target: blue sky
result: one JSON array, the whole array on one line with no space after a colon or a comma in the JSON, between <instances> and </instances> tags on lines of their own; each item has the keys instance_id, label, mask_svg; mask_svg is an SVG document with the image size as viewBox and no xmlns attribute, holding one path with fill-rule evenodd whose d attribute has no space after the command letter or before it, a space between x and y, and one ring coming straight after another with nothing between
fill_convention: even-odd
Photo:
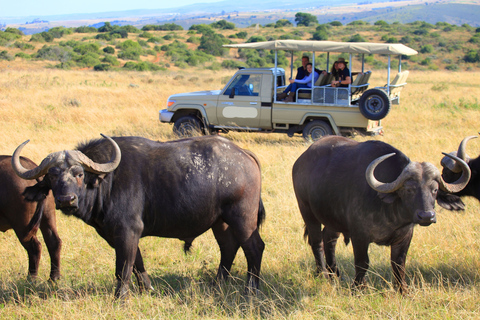
<instances>
[{"instance_id":1,"label":"blue sky","mask_svg":"<svg viewBox=\"0 0 480 320\"><path fill-rule=\"evenodd\" d=\"M0 0L0 17L7 17L42 16L64 14L89 13L132 10L139 9L161 9L178 7L196 3L208 3L217 2L221 0L171 0L169 1L163 0L158 1L150 0L61 0Z\"/></svg>"}]
</instances>

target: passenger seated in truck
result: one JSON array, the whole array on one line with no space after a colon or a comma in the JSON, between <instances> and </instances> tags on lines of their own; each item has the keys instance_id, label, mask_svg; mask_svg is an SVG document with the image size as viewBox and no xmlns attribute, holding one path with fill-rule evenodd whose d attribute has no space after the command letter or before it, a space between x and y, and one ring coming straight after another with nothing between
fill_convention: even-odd
<instances>
[{"instance_id":1,"label":"passenger seated in truck","mask_svg":"<svg viewBox=\"0 0 480 320\"><path fill-rule=\"evenodd\" d=\"M312 73L313 69L312 64L308 62L307 67L307 74L302 80L296 79L295 80L291 79L289 81L290 83L283 92L277 96L277 100L281 100L285 98L284 102L293 102L295 98L295 94L298 88L311 88L312 84L312 77L314 77L313 83L317 80L320 74L319 72L315 71Z\"/></svg>"},{"instance_id":2,"label":"passenger seated in truck","mask_svg":"<svg viewBox=\"0 0 480 320\"><path fill-rule=\"evenodd\" d=\"M345 66L348 62L343 61L345 60L339 60L335 62L337 64L338 68L338 80L333 80L331 84L333 88L334 87L348 87L351 82L351 78L349 69Z\"/></svg>"},{"instance_id":3,"label":"passenger seated in truck","mask_svg":"<svg viewBox=\"0 0 480 320\"><path fill-rule=\"evenodd\" d=\"M307 56L303 56L302 59L302 66L301 66L297 69L297 73L295 79L297 80L301 80L306 76L308 76L307 65L309 62L309 57ZM315 67L315 71L320 74L321 73L327 71L322 71L316 68Z\"/></svg>"}]
</instances>

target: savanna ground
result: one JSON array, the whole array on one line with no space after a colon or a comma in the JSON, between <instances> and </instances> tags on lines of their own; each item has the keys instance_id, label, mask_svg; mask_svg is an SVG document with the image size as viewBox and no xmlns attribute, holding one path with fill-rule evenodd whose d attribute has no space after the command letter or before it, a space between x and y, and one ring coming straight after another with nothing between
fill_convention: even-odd
<instances>
[{"instance_id":1,"label":"savanna ground","mask_svg":"<svg viewBox=\"0 0 480 320\"><path fill-rule=\"evenodd\" d=\"M30 282L26 277L28 263L25 251L12 230L0 235L0 318L43 319L224 319L237 318L340 319L391 318L460 319L480 317L480 218L478 201L466 199L467 210L459 213L449 212L437 206L438 222L428 227L416 227L407 260L407 280L411 288L406 296L401 296L393 290L389 248L372 245L369 250L371 263L367 290L351 293L354 272L352 246L339 241L337 250L342 279L332 282L314 276L314 260L309 247L303 240L303 224L294 195L291 180L291 169L294 162L309 145L299 136L292 138L279 134L231 133L224 136L256 153L261 160L263 181L262 194L268 217L260 232L266 244L261 272L261 293L249 300L243 294L246 271L246 262L243 252L239 251L232 270L232 281L221 285L210 285L219 263L219 249L210 231L196 239L190 255L184 255L181 242L175 239L145 238L140 241L146 266L156 289L152 294L140 295L133 284L130 299L123 303L113 301L115 252L91 228L76 218L69 218L57 211L58 229L63 242L62 255L62 279L52 286L48 281L50 259L44 245L38 281ZM173 140L172 127L158 122L158 111L164 108L169 94L223 87L222 78L232 76L232 71L214 71L116 72L70 71L46 69L26 69L0 61L0 121L1 133L0 154L12 154L16 147L25 140L32 139L22 153L38 163L50 152L74 148L78 142L100 137L100 133L112 136L137 135L160 141ZM359 141L377 139L394 145L415 161L428 161L440 168L441 151L454 151L465 136L478 134L480 118L480 72L412 71L403 92L401 106L395 106L384 121L385 135L377 137L354 137ZM467 148L471 157L479 154L479 141L473 140ZM373 74L374 85L383 84L385 80L375 78Z\"/></svg>"}]
</instances>

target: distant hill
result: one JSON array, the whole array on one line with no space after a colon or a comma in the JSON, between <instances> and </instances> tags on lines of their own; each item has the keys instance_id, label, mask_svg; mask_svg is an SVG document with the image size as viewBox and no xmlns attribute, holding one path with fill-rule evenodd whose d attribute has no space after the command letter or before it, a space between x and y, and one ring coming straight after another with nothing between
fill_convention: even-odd
<instances>
[{"instance_id":1,"label":"distant hill","mask_svg":"<svg viewBox=\"0 0 480 320\"><path fill-rule=\"evenodd\" d=\"M187 29L193 24L210 23L223 19L233 23L238 27L242 28L257 24L264 25L274 22L280 19L287 19L294 24L296 12L305 12L315 15L320 23L326 23L331 21L338 20L345 24L357 20L362 20L372 23L379 20L383 20L390 23L394 22L407 23L417 21L423 21L434 24L438 22L446 22L456 25L466 24L476 27L480 26L480 0L472 0L467 4L462 2L427 0L394 0L388 1L378 0L359 2L352 0L339 0L329 5L316 1L307 0L301 1L281 0L271 1L246 0L239 2L233 2L228 0L214 3L203 3L171 9L117 11L88 14L79 14L33 17L0 17L0 29L4 29L8 26L18 28L26 34L32 34L41 32L57 26L73 27L84 26L92 26L97 27L108 21L115 25L132 25L140 28L147 24L161 24L173 22Z\"/></svg>"}]
</instances>

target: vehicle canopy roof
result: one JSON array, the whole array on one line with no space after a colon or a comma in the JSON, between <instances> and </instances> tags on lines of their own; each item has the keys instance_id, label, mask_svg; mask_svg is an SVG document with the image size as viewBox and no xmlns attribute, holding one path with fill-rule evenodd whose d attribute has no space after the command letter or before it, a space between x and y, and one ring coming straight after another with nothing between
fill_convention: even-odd
<instances>
[{"instance_id":1,"label":"vehicle canopy roof","mask_svg":"<svg viewBox=\"0 0 480 320\"><path fill-rule=\"evenodd\" d=\"M354 53L361 54L374 54L397 55L415 55L419 52L411 48L399 43L394 44L388 43L355 42L318 41L309 40L276 40L272 41L258 42L250 43L232 44L224 45L224 47L233 48L260 49L272 50L303 51L328 52Z\"/></svg>"}]
</instances>

